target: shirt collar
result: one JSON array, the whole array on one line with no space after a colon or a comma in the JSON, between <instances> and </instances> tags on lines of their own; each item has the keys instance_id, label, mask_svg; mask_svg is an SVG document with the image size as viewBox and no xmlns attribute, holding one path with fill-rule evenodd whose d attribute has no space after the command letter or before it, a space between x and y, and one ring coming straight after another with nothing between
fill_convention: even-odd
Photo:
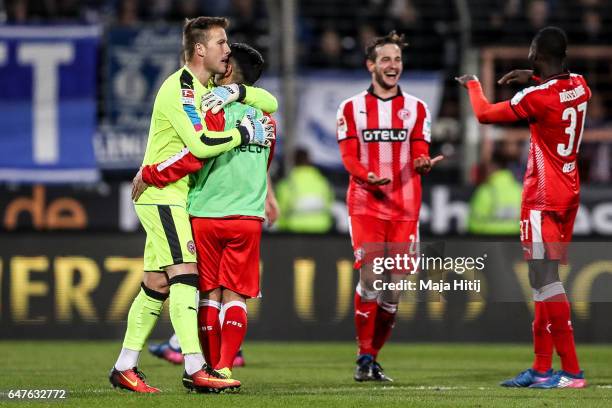
<instances>
[{"instance_id":1,"label":"shirt collar","mask_svg":"<svg viewBox=\"0 0 612 408\"><path fill-rule=\"evenodd\" d=\"M382 98L374 93L374 88L371 84L367 91L368 93L381 100L382 101L388 101L394 99L394 98L402 95L402 93L401 89L399 85L397 87L397 94L391 97L387 98Z\"/></svg>"},{"instance_id":2,"label":"shirt collar","mask_svg":"<svg viewBox=\"0 0 612 408\"><path fill-rule=\"evenodd\" d=\"M571 72L567 71L549 77L542 80L541 83L542 84L555 79L569 79L570 77L570 73Z\"/></svg>"},{"instance_id":3,"label":"shirt collar","mask_svg":"<svg viewBox=\"0 0 612 408\"><path fill-rule=\"evenodd\" d=\"M183 69L185 70L192 76L194 89L197 87L203 88L207 88L215 86L210 84L212 84L212 78L211 81L210 79L208 84L202 84L193 72L189 68L187 64L184 64Z\"/></svg>"}]
</instances>

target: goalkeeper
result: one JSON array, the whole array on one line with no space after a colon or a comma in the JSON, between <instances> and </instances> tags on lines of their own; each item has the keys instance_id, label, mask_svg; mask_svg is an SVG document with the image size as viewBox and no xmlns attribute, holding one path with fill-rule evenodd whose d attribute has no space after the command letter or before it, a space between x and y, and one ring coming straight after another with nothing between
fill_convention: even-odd
<instances>
[{"instance_id":1,"label":"goalkeeper","mask_svg":"<svg viewBox=\"0 0 612 408\"><path fill-rule=\"evenodd\" d=\"M188 207L198 254L198 269L200 277L200 305L198 319L201 332L201 343L207 362L226 378L232 378L232 364L246 333L247 325L246 299L259 296L259 252L267 189L267 170L274 151L272 144L270 149L264 149L259 146L238 147L203 164L189 153L177 161L170 160L160 164L143 167L141 179L135 179L134 195L138 195L146 183L161 187L191 172L193 181L188 198ZM252 85L259 79L263 66L263 59L260 53L246 44L232 44L230 63L226 75L217 75L215 80L218 85L234 82ZM206 113L207 126L216 130L226 129L242 119L244 115L262 117L262 112L240 103L231 103L220 114Z\"/></svg>"},{"instance_id":2,"label":"goalkeeper","mask_svg":"<svg viewBox=\"0 0 612 408\"><path fill-rule=\"evenodd\" d=\"M198 339L196 298L198 282L195 246L186 209L188 179L182 178L162 189L148 189L135 204L136 212L147 234L144 253L144 276L141 290L133 302L128 315L127 328L121 352L109 376L112 385L136 392L159 392L157 388L148 385L137 367L139 355L161 312L164 300L169 297L171 321L182 348L185 364L183 383L196 390L206 392L238 387L241 383L223 376L205 364ZM245 117L237 126L233 123L220 133L208 130L199 112L200 99L206 109L220 110L227 103L238 100L257 106L269 112L275 111L277 107L276 99L264 90L242 86L232 85L209 92L214 75L226 73L230 52L225 31L228 24L226 18L210 17L199 17L186 22L183 32L186 65L170 76L162 85L155 99L146 151L143 164L156 163L174 154L174 161L179 159L185 146L198 158L209 158L240 146L248 149L254 145L266 151L274 132L268 118Z\"/></svg>"}]
</instances>

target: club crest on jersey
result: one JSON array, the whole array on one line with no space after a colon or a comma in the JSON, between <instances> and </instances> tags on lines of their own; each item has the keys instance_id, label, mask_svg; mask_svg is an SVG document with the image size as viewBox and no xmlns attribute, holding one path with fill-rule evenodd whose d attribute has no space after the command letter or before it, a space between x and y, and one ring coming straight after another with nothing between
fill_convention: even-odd
<instances>
[{"instance_id":1,"label":"club crest on jersey","mask_svg":"<svg viewBox=\"0 0 612 408\"><path fill-rule=\"evenodd\" d=\"M364 129L362 132L363 141L368 142L388 142L405 141L408 136L408 131L405 129L399 129L393 128L391 129Z\"/></svg>"},{"instance_id":2,"label":"club crest on jersey","mask_svg":"<svg viewBox=\"0 0 612 408\"><path fill-rule=\"evenodd\" d=\"M181 96L182 104L185 105L195 105L195 98L194 91L191 89L181 89Z\"/></svg>"},{"instance_id":3,"label":"club crest on jersey","mask_svg":"<svg viewBox=\"0 0 612 408\"><path fill-rule=\"evenodd\" d=\"M344 116L341 116L337 121L337 127L338 131L342 132L346 132L347 131L347 127L346 122Z\"/></svg>"},{"instance_id":4,"label":"club crest on jersey","mask_svg":"<svg viewBox=\"0 0 612 408\"><path fill-rule=\"evenodd\" d=\"M189 240L191 241L188 241L187 246L188 251L192 254L195 254L196 250L194 241L193 240Z\"/></svg>"},{"instance_id":5,"label":"club crest on jersey","mask_svg":"<svg viewBox=\"0 0 612 408\"><path fill-rule=\"evenodd\" d=\"M397 113L398 118L402 120L408 120L410 117L411 113L409 110L405 109L399 109Z\"/></svg>"}]
</instances>

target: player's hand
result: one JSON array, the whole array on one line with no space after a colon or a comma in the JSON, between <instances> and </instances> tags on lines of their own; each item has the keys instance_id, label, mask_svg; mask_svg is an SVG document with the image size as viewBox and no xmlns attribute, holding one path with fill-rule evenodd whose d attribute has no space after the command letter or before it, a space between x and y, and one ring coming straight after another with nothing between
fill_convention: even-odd
<instances>
[{"instance_id":1,"label":"player's hand","mask_svg":"<svg viewBox=\"0 0 612 408\"><path fill-rule=\"evenodd\" d=\"M141 194L150 186L143 181L142 172L142 167L141 167L132 181L132 185L131 198L135 203L141 195Z\"/></svg>"},{"instance_id":2,"label":"player's hand","mask_svg":"<svg viewBox=\"0 0 612 408\"><path fill-rule=\"evenodd\" d=\"M243 118L238 127L243 135L243 144L254 144L266 147L269 147L276 138L274 124L270 117L266 116L256 119L251 114L247 114Z\"/></svg>"},{"instance_id":3,"label":"player's hand","mask_svg":"<svg viewBox=\"0 0 612 408\"><path fill-rule=\"evenodd\" d=\"M272 193L268 192L265 201L265 215L267 222L268 226L272 226L276 222L280 215L280 210L275 195Z\"/></svg>"},{"instance_id":4,"label":"player's hand","mask_svg":"<svg viewBox=\"0 0 612 408\"><path fill-rule=\"evenodd\" d=\"M472 80L474 80L478 81L478 79L475 75L471 74L466 74L459 77L455 77L455 80L461 85L467 88L467 83Z\"/></svg>"},{"instance_id":5,"label":"player's hand","mask_svg":"<svg viewBox=\"0 0 612 408\"><path fill-rule=\"evenodd\" d=\"M386 178L381 178L373 172L369 172L368 175L367 181L369 184L376 185L385 185L390 183L392 179Z\"/></svg>"},{"instance_id":6,"label":"player's hand","mask_svg":"<svg viewBox=\"0 0 612 408\"><path fill-rule=\"evenodd\" d=\"M444 159L444 155L438 155L432 159L428 156L422 155L414 160L414 168L418 173L422 175L427 174L436 163Z\"/></svg>"},{"instance_id":7,"label":"player's hand","mask_svg":"<svg viewBox=\"0 0 612 408\"><path fill-rule=\"evenodd\" d=\"M218 113L223 107L232 102L238 101L241 94L241 90L239 84L228 84L230 85L219 86L214 88L202 97L201 106L202 112L207 112L209 109L214 114Z\"/></svg>"},{"instance_id":8,"label":"player's hand","mask_svg":"<svg viewBox=\"0 0 612 408\"><path fill-rule=\"evenodd\" d=\"M508 73L498 80L498 85L508 85L515 84L524 85L528 83L531 79L533 75L533 70L513 70Z\"/></svg>"}]
</instances>

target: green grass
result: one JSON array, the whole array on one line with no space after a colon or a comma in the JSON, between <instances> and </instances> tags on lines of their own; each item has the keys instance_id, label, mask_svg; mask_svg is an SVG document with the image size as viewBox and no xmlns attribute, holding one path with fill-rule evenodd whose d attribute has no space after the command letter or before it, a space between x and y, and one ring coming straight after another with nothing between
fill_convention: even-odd
<instances>
[{"instance_id":1,"label":"green grass","mask_svg":"<svg viewBox=\"0 0 612 408\"><path fill-rule=\"evenodd\" d=\"M610 406L612 399L612 346L581 346L578 351L590 385L586 390L553 390L505 389L496 385L499 381L527 367L530 362L530 345L432 344L395 343L387 345L379 358L387 373L397 380L391 385L372 383L357 384L352 379L354 348L353 343L275 343L249 342L244 347L248 367L235 369L235 377L244 382L240 394L206 395L185 392L180 381L182 368L170 365L145 353L141 358L140 367L148 376L151 384L160 387L164 393L157 395L137 395L111 388L106 376L115 359L120 342L5 342L0 342L0 390L4 392L10 389L69 389L69 399L54 403L28 402L8 403L5 396L0 405L20 407L30 406L127 407L133 406L214 407L326 407L330 406L353 407L438 407L535 407L578 406L582 408Z\"/></svg>"}]
</instances>

